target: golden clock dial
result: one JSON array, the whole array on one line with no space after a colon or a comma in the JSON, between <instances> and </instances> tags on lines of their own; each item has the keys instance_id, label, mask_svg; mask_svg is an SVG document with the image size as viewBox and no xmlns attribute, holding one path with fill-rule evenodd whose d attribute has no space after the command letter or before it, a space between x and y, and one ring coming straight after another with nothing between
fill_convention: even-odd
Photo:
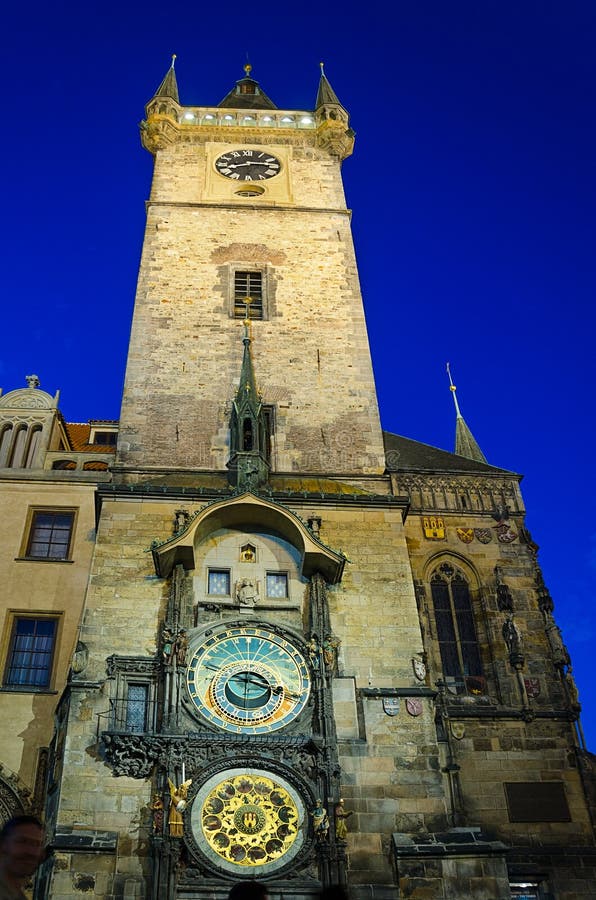
<instances>
[{"instance_id":1,"label":"golden clock dial","mask_svg":"<svg viewBox=\"0 0 596 900\"><path fill-rule=\"evenodd\" d=\"M295 800L282 785L263 775L236 775L224 780L209 793L201 809L201 828L206 841L216 854L228 861L244 867L261 867L283 856L293 844L298 834L299 815Z\"/></svg>"},{"instance_id":2,"label":"golden clock dial","mask_svg":"<svg viewBox=\"0 0 596 900\"><path fill-rule=\"evenodd\" d=\"M190 819L192 833L201 851L219 869L240 877L260 877L275 872L289 863L299 852L304 843L307 820L305 803L293 785L280 775L264 769L233 768L211 776L200 789L193 803Z\"/></svg>"},{"instance_id":3,"label":"golden clock dial","mask_svg":"<svg viewBox=\"0 0 596 900\"><path fill-rule=\"evenodd\" d=\"M227 178L238 181L260 181L269 179L279 174L281 170L281 161L267 150L244 148L237 148L219 156L215 161L215 167L218 173Z\"/></svg>"},{"instance_id":4,"label":"golden clock dial","mask_svg":"<svg viewBox=\"0 0 596 900\"><path fill-rule=\"evenodd\" d=\"M265 626L231 625L207 634L192 654L187 672L187 686L190 699L204 718L223 729L237 733L260 734L281 728L296 718L307 704L310 688L310 681L307 663L301 653L291 642Z\"/></svg>"}]
</instances>

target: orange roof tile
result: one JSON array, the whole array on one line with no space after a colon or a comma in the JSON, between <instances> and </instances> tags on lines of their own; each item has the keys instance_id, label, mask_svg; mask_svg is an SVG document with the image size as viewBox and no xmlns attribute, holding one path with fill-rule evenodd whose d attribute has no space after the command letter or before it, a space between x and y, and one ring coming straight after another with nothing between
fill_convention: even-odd
<instances>
[{"instance_id":1,"label":"orange roof tile","mask_svg":"<svg viewBox=\"0 0 596 900\"><path fill-rule=\"evenodd\" d=\"M116 448L112 445L100 444L89 444L89 438L91 431L91 425L88 423L72 423L64 422L65 426L73 451L80 452L95 452L113 454Z\"/></svg>"}]
</instances>

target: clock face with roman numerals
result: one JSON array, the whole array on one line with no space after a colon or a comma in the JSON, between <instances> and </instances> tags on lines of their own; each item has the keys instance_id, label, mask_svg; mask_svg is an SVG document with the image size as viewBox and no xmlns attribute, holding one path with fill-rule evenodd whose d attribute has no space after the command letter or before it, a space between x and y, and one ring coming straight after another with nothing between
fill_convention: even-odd
<instances>
[{"instance_id":1,"label":"clock face with roman numerals","mask_svg":"<svg viewBox=\"0 0 596 900\"><path fill-rule=\"evenodd\" d=\"M279 174L281 170L281 163L276 157L266 150L239 148L227 152L216 159L215 167L219 174L230 179L240 181L262 181L273 177Z\"/></svg>"},{"instance_id":2,"label":"clock face with roman numerals","mask_svg":"<svg viewBox=\"0 0 596 900\"><path fill-rule=\"evenodd\" d=\"M187 687L191 701L206 720L228 731L246 734L262 734L281 728L299 715L308 701L310 686L308 666L301 652L289 641L272 629L255 625L231 624L206 634L201 643L193 652L187 671Z\"/></svg>"}]
</instances>

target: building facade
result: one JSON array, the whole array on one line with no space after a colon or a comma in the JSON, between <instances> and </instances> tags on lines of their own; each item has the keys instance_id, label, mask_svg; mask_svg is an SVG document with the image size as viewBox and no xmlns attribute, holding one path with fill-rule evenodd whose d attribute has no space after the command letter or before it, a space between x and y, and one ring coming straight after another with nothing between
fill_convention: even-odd
<instances>
[{"instance_id":1,"label":"building facade","mask_svg":"<svg viewBox=\"0 0 596 900\"><path fill-rule=\"evenodd\" d=\"M117 422L66 423L58 408L59 393L53 396L42 390L35 374L26 378L27 385L0 396L0 515L2 591L0 614L2 664L1 707L5 726L0 735L0 822L23 812L43 813L50 743L54 732L54 714L57 700L66 686L69 671L82 663L84 654L77 652L78 634L95 543L95 496L98 481L109 479L108 466L113 461Z\"/></svg>"},{"instance_id":2,"label":"building facade","mask_svg":"<svg viewBox=\"0 0 596 900\"><path fill-rule=\"evenodd\" d=\"M458 410L456 454L382 432L340 165L355 143L346 111L322 72L314 110L279 110L247 71L217 107L183 106L172 66L146 109L141 140L156 159L131 334L117 449L110 479L97 483L98 526L78 641L81 658L60 698L48 768L47 813L56 851L38 892L65 899L89 890L102 897L224 898L233 882L252 877L267 882L270 897L314 898L326 885L341 884L356 898L587 898L594 895L593 762L583 745L571 666L525 523L518 475L487 464Z\"/></svg>"}]
</instances>

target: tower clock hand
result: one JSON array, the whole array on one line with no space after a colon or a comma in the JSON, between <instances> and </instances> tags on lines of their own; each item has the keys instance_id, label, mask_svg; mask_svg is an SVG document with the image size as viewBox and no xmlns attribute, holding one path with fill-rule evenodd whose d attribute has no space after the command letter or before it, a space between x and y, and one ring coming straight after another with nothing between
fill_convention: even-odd
<instances>
[{"instance_id":1,"label":"tower clock hand","mask_svg":"<svg viewBox=\"0 0 596 900\"><path fill-rule=\"evenodd\" d=\"M266 161L251 160L250 161L238 163L227 163L225 168L234 169L240 167L253 166L258 165L265 166L269 167L270 165L274 167L277 165Z\"/></svg>"}]
</instances>

